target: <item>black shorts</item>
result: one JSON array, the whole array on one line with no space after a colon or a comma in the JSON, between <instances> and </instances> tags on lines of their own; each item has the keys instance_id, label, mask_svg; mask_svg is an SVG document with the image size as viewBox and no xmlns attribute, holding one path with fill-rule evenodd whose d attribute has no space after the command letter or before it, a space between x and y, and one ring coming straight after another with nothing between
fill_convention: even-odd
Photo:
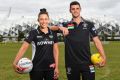
<instances>
[{"instance_id":1,"label":"black shorts","mask_svg":"<svg viewBox=\"0 0 120 80\"><path fill-rule=\"evenodd\" d=\"M66 72L68 80L81 80L82 77L82 80L95 80L95 70L93 65L81 65L79 68L78 65L75 66L77 67L69 67L71 66L66 67Z\"/></svg>"},{"instance_id":2,"label":"black shorts","mask_svg":"<svg viewBox=\"0 0 120 80\"><path fill-rule=\"evenodd\" d=\"M46 71L34 71L30 72L30 80L54 80L54 70L50 70Z\"/></svg>"}]
</instances>

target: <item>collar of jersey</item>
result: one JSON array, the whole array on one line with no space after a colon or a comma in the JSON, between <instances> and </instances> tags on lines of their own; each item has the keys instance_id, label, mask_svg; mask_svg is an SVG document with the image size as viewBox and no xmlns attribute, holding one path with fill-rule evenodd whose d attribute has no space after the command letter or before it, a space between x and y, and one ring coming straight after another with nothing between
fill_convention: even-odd
<instances>
[{"instance_id":1,"label":"collar of jersey","mask_svg":"<svg viewBox=\"0 0 120 80\"><path fill-rule=\"evenodd\" d=\"M75 24L76 26L80 26L80 25L85 23L85 21L83 17L79 17L81 18L81 22L77 25L77 23L73 21L73 18L70 22Z\"/></svg>"},{"instance_id":2,"label":"collar of jersey","mask_svg":"<svg viewBox=\"0 0 120 80\"><path fill-rule=\"evenodd\" d=\"M39 34L45 34L45 33L40 30L39 27L40 27L39 25L37 29L39 32ZM51 28L47 27L48 29L48 33L46 33L46 34L50 34L50 29Z\"/></svg>"},{"instance_id":3,"label":"collar of jersey","mask_svg":"<svg viewBox=\"0 0 120 80\"><path fill-rule=\"evenodd\" d=\"M84 17L79 17L81 18L81 22L79 23L84 23L85 22L83 18ZM77 22L72 21L74 20L72 18L70 22L75 23Z\"/></svg>"}]
</instances>

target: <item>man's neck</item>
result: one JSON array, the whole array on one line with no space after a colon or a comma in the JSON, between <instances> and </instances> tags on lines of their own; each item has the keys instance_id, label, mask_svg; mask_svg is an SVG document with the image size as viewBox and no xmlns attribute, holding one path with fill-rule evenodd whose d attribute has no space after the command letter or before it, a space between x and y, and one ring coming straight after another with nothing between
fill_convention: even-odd
<instances>
[{"instance_id":1,"label":"man's neck","mask_svg":"<svg viewBox=\"0 0 120 80\"><path fill-rule=\"evenodd\" d=\"M76 22L78 25L81 21L81 17L76 17L78 18L73 18L73 22Z\"/></svg>"}]
</instances>

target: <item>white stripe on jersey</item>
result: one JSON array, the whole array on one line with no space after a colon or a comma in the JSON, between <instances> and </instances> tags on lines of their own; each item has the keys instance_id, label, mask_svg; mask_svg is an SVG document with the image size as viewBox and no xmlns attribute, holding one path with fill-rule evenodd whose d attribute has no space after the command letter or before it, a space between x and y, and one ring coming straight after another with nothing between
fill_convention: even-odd
<instances>
[{"instance_id":1,"label":"white stripe on jersey","mask_svg":"<svg viewBox=\"0 0 120 80\"><path fill-rule=\"evenodd\" d=\"M34 41L32 41L32 60L33 60L35 55L36 49L36 47Z\"/></svg>"}]
</instances>

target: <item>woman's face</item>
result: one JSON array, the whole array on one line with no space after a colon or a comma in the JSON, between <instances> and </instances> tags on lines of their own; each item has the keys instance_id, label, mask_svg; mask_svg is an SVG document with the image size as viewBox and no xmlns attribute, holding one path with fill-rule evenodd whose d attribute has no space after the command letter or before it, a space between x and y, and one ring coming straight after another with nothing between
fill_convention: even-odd
<instances>
[{"instance_id":1,"label":"woman's face","mask_svg":"<svg viewBox=\"0 0 120 80\"><path fill-rule=\"evenodd\" d=\"M42 14L39 16L39 20L38 21L41 27L41 28L45 28L48 27L49 22L49 18L47 14Z\"/></svg>"}]
</instances>

